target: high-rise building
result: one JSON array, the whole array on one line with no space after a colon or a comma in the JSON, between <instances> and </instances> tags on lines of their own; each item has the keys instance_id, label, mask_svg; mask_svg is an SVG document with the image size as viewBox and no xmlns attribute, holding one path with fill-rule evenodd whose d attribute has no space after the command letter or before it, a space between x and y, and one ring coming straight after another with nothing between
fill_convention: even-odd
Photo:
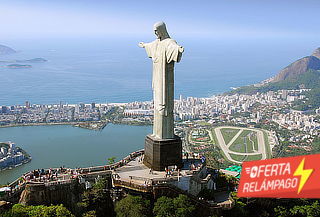
<instances>
[{"instance_id":1,"label":"high-rise building","mask_svg":"<svg viewBox=\"0 0 320 217\"><path fill-rule=\"evenodd\" d=\"M83 103L78 104L80 105L80 110L84 110L85 108L85 104Z\"/></svg>"},{"instance_id":2,"label":"high-rise building","mask_svg":"<svg viewBox=\"0 0 320 217\"><path fill-rule=\"evenodd\" d=\"M91 104L91 108L94 109L96 106L95 102L92 102Z\"/></svg>"},{"instance_id":3,"label":"high-rise building","mask_svg":"<svg viewBox=\"0 0 320 217\"><path fill-rule=\"evenodd\" d=\"M30 103L31 102L27 101L25 103L26 108L29 109L30 107Z\"/></svg>"},{"instance_id":4,"label":"high-rise building","mask_svg":"<svg viewBox=\"0 0 320 217\"><path fill-rule=\"evenodd\" d=\"M7 114L8 110L7 106L2 106L1 113L5 114L6 112Z\"/></svg>"}]
</instances>

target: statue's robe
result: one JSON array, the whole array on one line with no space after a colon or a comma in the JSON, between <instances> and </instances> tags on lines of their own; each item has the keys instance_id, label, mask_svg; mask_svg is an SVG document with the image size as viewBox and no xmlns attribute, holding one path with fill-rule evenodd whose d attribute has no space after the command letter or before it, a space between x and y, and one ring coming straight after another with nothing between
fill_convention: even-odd
<instances>
[{"instance_id":1,"label":"statue's robe","mask_svg":"<svg viewBox=\"0 0 320 217\"><path fill-rule=\"evenodd\" d=\"M174 63L180 61L182 53L178 51L180 47L172 38L167 38L163 40L158 39L150 43L146 43L144 44L148 57L152 58L153 64L153 72L152 85L154 96L154 115L153 134L156 138L161 139L170 139L174 138L174 118L173 114L174 104Z\"/></svg>"}]
</instances>

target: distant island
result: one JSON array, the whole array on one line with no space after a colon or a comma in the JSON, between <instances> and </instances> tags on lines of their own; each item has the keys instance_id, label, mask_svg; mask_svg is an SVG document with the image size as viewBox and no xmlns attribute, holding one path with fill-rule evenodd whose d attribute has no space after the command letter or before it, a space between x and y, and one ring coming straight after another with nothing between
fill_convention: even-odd
<instances>
[{"instance_id":1,"label":"distant island","mask_svg":"<svg viewBox=\"0 0 320 217\"><path fill-rule=\"evenodd\" d=\"M9 64L11 65L7 65L6 68L16 69L19 68L32 68L32 66L31 65L21 64Z\"/></svg>"},{"instance_id":2,"label":"distant island","mask_svg":"<svg viewBox=\"0 0 320 217\"><path fill-rule=\"evenodd\" d=\"M35 58L23 60L0 60L0 63L13 63L2 67L13 69L28 68L32 68L32 65L26 64L20 64L23 63L40 63L47 62L47 60L43 58L41 58L37 57L39 58ZM16 51L9 47L2 45L0 45L0 55L11 54L16 53Z\"/></svg>"},{"instance_id":3,"label":"distant island","mask_svg":"<svg viewBox=\"0 0 320 217\"><path fill-rule=\"evenodd\" d=\"M4 55L16 53L17 52L13 49L9 47L4 45L0 45L0 55Z\"/></svg>"},{"instance_id":4,"label":"distant island","mask_svg":"<svg viewBox=\"0 0 320 217\"><path fill-rule=\"evenodd\" d=\"M22 60L0 60L0 63L41 63L49 61L43 58L32 58L34 59Z\"/></svg>"},{"instance_id":5,"label":"distant island","mask_svg":"<svg viewBox=\"0 0 320 217\"><path fill-rule=\"evenodd\" d=\"M34 63L38 63L47 62L47 60L43 58L32 58L34 59L24 60L16 60L16 62L21 62Z\"/></svg>"},{"instance_id":6,"label":"distant island","mask_svg":"<svg viewBox=\"0 0 320 217\"><path fill-rule=\"evenodd\" d=\"M26 153L22 148L18 147L13 143L9 142L1 142L0 145L0 170L10 169L14 167L16 167L29 162L31 161L31 156Z\"/></svg>"}]
</instances>

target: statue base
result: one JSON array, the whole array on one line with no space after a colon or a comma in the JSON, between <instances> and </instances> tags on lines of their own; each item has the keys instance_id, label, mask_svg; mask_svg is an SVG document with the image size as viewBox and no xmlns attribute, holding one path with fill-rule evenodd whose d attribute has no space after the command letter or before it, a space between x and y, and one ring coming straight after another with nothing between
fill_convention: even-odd
<instances>
[{"instance_id":1,"label":"statue base","mask_svg":"<svg viewBox=\"0 0 320 217\"><path fill-rule=\"evenodd\" d=\"M170 166L174 166L176 165L179 169L182 165L182 143L181 138L177 136L176 135L174 139L158 139L151 135L147 135L145 141L145 152L144 159L143 163L148 167L156 171L164 171L166 167Z\"/></svg>"}]
</instances>

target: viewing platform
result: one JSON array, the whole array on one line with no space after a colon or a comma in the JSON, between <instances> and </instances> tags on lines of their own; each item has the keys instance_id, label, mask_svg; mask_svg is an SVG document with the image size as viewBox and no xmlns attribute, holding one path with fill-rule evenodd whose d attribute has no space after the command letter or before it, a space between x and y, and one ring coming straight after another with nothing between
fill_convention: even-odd
<instances>
[{"instance_id":1,"label":"viewing platform","mask_svg":"<svg viewBox=\"0 0 320 217\"><path fill-rule=\"evenodd\" d=\"M202 169L203 165L199 159L195 159L183 160L184 163L182 168L178 170L177 166L170 166L163 171L154 171L143 164L143 159L144 155L141 155L123 166L114 170L112 175L113 181L114 186L125 186L129 188L135 189L146 192L148 191L152 191L151 187L157 184L170 183L174 183L185 182L185 179L190 179L194 174L198 172Z\"/></svg>"},{"instance_id":2,"label":"viewing platform","mask_svg":"<svg viewBox=\"0 0 320 217\"><path fill-rule=\"evenodd\" d=\"M0 199L12 196L22 192L27 184L32 185L37 185L41 184L45 186L52 186L57 185L68 184L74 181L78 181L84 183L88 180L93 180L98 177L105 176L111 176L112 172L118 168L123 166L132 160L139 156L143 155L144 151L140 150L130 154L126 157L119 161L113 164L107 165L98 166L82 168L74 168L76 169L62 167L58 168L41 169L37 170L30 171L24 174L11 183L4 187L0 189Z\"/></svg>"},{"instance_id":3,"label":"viewing platform","mask_svg":"<svg viewBox=\"0 0 320 217\"><path fill-rule=\"evenodd\" d=\"M13 201L17 201L23 193L25 189L47 189L47 191L52 191L73 185L80 185L86 189L91 188L98 178L107 178L110 184L108 188L119 189L125 189L137 192L151 194L155 197L163 195L175 195L184 194L191 198L194 202L206 207L210 207L210 209L225 208L230 209L233 205L233 201L230 197L228 191L219 193L219 201L205 201L197 197L198 193L204 189L216 189L215 179L218 175L218 170L213 173L208 170L200 156L194 156L188 159L183 158L183 167L179 169L175 164L162 171L154 171L143 164L144 150L140 150L132 153L114 164L93 167L70 169L72 168L55 168L36 170L28 172L4 188L0 196L0 200Z\"/></svg>"}]
</instances>

